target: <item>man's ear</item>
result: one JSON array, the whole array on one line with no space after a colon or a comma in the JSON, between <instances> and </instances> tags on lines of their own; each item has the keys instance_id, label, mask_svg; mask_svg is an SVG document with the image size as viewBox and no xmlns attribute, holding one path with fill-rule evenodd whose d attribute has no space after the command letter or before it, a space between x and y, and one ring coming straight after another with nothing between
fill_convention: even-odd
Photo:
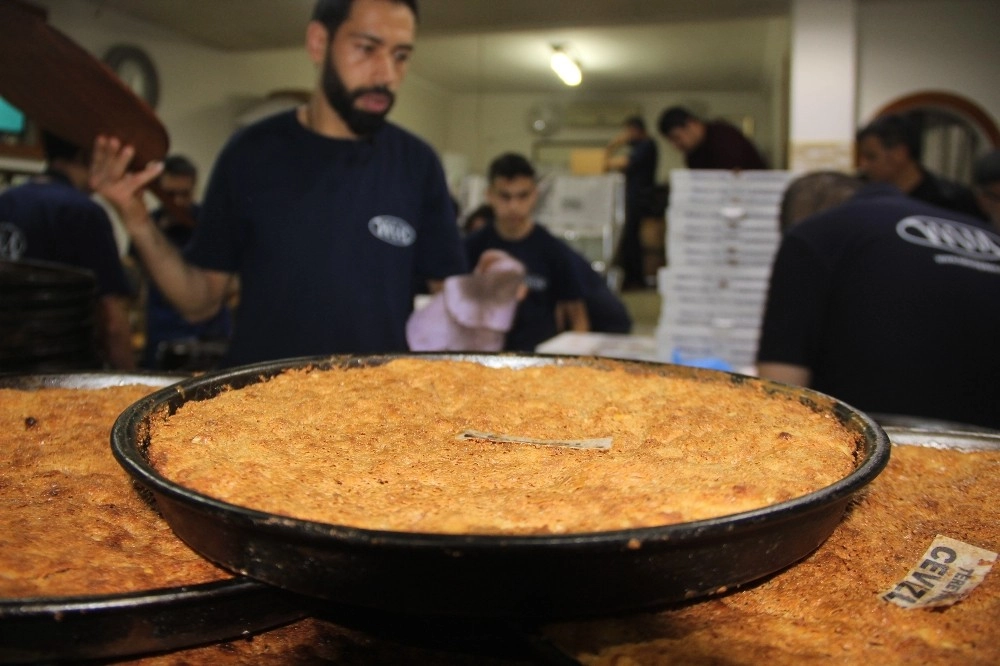
<instances>
[{"instance_id":1,"label":"man's ear","mask_svg":"<svg viewBox=\"0 0 1000 666\"><path fill-rule=\"evenodd\" d=\"M331 37L326 27L322 24L316 21L312 21L307 25L306 34L306 50L311 61L316 65L320 65L324 62Z\"/></svg>"}]
</instances>

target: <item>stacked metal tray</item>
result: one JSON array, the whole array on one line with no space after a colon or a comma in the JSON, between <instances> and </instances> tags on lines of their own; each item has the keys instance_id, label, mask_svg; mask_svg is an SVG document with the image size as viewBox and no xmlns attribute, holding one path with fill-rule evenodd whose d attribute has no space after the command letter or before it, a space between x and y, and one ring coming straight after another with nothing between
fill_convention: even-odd
<instances>
[{"instance_id":1,"label":"stacked metal tray","mask_svg":"<svg viewBox=\"0 0 1000 666\"><path fill-rule=\"evenodd\" d=\"M0 663L15 663L114 658L183 648L235 637L281 625L304 615L301 599L275 588L240 576L235 576L228 580L110 595L20 598L0 598ZM82 373L0 376L0 388L35 390L47 387L89 389L135 384L148 385L151 390L181 381L185 376L142 374Z\"/></svg>"}]
</instances>

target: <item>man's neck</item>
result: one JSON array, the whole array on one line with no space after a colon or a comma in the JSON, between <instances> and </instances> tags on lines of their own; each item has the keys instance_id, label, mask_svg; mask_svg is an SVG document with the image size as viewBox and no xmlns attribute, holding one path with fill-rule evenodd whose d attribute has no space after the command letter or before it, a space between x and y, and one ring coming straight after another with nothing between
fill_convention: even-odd
<instances>
[{"instance_id":1,"label":"man's neck","mask_svg":"<svg viewBox=\"0 0 1000 666\"><path fill-rule=\"evenodd\" d=\"M341 117L323 97L321 92L314 92L308 102L297 109L297 117L300 123L308 129L323 136L338 139L359 139L357 135L353 133Z\"/></svg>"},{"instance_id":2,"label":"man's neck","mask_svg":"<svg viewBox=\"0 0 1000 666\"><path fill-rule=\"evenodd\" d=\"M911 163L902 169L898 176L895 178L893 184L904 192L908 194L912 192L920 185L924 178L924 173L920 166L915 163Z\"/></svg>"},{"instance_id":3,"label":"man's neck","mask_svg":"<svg viewBox=\"0 0 1000 666\"><path fill-rule=\"evenodd\" d=\"M49 163L48 168L49 171L58 174L64 178L76 189L86 193L90 193L89 184L89 168L85 165L79 164L73 161L65 160L54 160Z\"/></svg>"},{"instance_id":4,"label":"man's neck","mask_svg":"<svg viewBox=\"0 0 1000 666\"><path fill-rule=\"evenodd\" d=\"M510 222L498 220L495 223L495 228L498 234L503 240L513 242L522 240L528 236L534 228L535 224L534 219L529 217L524 221Z\"/></svg>"}]
</instances>

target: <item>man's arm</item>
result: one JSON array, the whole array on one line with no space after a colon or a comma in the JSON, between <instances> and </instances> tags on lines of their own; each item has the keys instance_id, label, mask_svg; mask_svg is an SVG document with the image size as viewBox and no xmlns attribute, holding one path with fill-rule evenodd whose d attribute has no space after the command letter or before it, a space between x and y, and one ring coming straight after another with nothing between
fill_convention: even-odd
<instances>
[{"instance_id":1,"label":"man's arm","mask_svg":"<svg viewBox=\"0 0 1000 666\"><path fill-rule=\"evenodd\" d=\"M793 233L783 238L773 265L762 324L757 356L757 372L759 377L810 388L814 374L814 364L824 327L826 307L829 297L830 276L822 260L803 239Z\"/></svg>"},{"instance_id":2,"label":"man's arm","mask_svg":"<svg viewBox=\"0 0 1000 666\"><path fill-rule=\"evenodd\" d=\"M99 337L102 355L112 368L120 370L132 370L136 368L136 362L131 343L131 329L128 316L128 310L126 299L117 295L106 295L98 298L98 317Z\"/></svg>"},{"instance_id":3,"label":"man's arm","mask_svg":"<svg viewBox=\"0 0 1000 666\"><path fill-rule=\"evenodd\" d=\"M179 251L146 215L145 223L127 227L132 241L146 269L163 294L183 317L192 322L207 320L218 312L227 296L233 292L235 276L228 273L203 269L185 262Z\"/></svg>"},{"instance_id":4,"label":"man's arm","mask_svg":"<svg viewBox=\"0 0 1000 666\"><path fill-rule=\"evenodd\" d=\"M811 379L811 370L803 366L774 362L764 362L758 364L758 376L762 378L789 384L805 387L809 387Z\"/></svg>"},{"instance_id":5,"label":"man's arm","mask_svg":"<svg viewBox=\"0 0 1000 666\"><path fill-rule=\"evenodd\" d=\"M559 332L567 331L586 332L590 330L590 324L585 302L582 300L562 301L557 302L555 311L557 328Z\"/></svg>"},{"instance_id":6,"label":"man's arm","mask_svg":"<svg viewBox=\"0 0 1000 666\"><path fill-rule=\"evenodd\" d=\"M617 154L620 149L629 142L627 133L621 133L609 142L605 149L605 162L604 166L606 171L621 171L627 168L629 163L629 156L626 154Z\"/></svg>"},{"instance_id":7,"label":"man's arm","mask_svg":"<svg viewBox=\"0 0 1000 666\"><path fill-rule=\"evenodd\" d=\"M136 172L130 172L126 169L135 155L132 146L123 146L117 138L103 136L96 138L91 166L90 184L93 190L99 193L114 206L148 272L161 291L182 316L191 321L200 321L211 317L219 310L234 278L232 274L204 269L187 264L176 247L167 239L150 218L143 197L144 188L162 173L162 163L153 163Z\"/></svg>"}]
</instances>

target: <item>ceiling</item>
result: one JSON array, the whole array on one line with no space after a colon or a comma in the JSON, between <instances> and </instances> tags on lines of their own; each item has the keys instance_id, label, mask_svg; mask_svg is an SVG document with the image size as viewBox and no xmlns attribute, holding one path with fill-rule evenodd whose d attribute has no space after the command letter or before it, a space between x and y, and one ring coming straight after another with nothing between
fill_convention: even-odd
<instances>
[{"instance_id":1,"label":"ceiling","mask_svg":"<svg viewBox=\"0 0 1000 666\"><path fill-rule=\"evenodd\" d=\"M552 92L563 88L546 64L552 44L562 44L580 63L585 73L580 93L609 93L642 90L758 90L779 64L788 44L787 16L790 0L485 0L420 0L420 20L416 53L411 71L428 81L455 92ZM98 8L107 8L177 32L205 46L232 51L297 47L303 43L304 28L315 0L87 0Z\"/></svg>"}]
</instances>

